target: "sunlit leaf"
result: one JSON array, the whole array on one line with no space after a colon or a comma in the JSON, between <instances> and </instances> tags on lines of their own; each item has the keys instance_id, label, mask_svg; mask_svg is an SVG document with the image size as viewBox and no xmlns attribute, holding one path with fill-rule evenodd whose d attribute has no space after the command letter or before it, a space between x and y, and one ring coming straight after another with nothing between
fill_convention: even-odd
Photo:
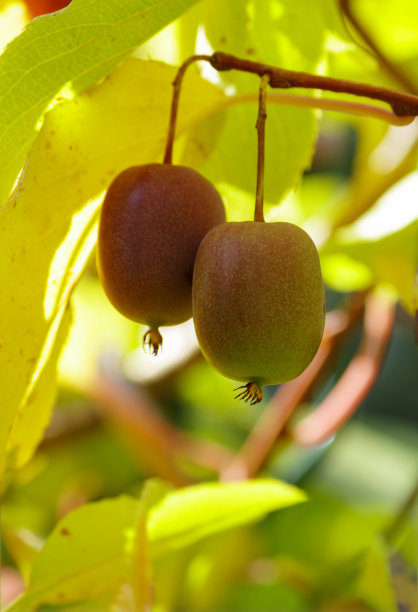
<instances>
[{"instance_id":1,"label":"sunlit leaf","mask_svg":"<svg viewBox=\"0 0 418 612\"><path fill-rule=\"evenodd\" d=\"M290 188L294 187L304 170L310 165L316 134L316 119L313 111L286 107L277 107L268 103L266 127L265 176L265 191L266 205L277 203ZM257 163L257 134L255 127L257 116L257 105L244 103L232 107L226 111L225 127L212 154L206 160L202 167L205 174L215 183L226 183L247 192L255 199ZM240 207L240 202L232 204L234 213L230 220L245 220L246 206ZM192 163L193 153L188 153L187 148L184 163ZM257 99L258 81L254 85L254 103Z\"/></svg>"},{"instance_id":2,"label":"sunlit leaf","mask_svg":"<svg viewBox=\"0 0 418 612\"><path fill-rule=\"evenodd\" d=\"M290 0L267 0L260 3L244 0L211 0L201 5L206 12L204 20L204 34L213 49L281 67L315 72L324 51L325 27L321 8L318 3L305 1L296 4ZM225 116L226 125L216 148L203 167L207 176L217 183L228 183L254 195L256 186L257 144L256 125L259 78L231 70L214 77L221 79L225 86L233 86L235 92L234 105ZM267 204L275 204L298 182L303 171L310 165L316 137L316 121L314 112L309 110L275 106L268 103L267 108L265 169L265 196ZM193 163L193 152L186 151L185 161ZM245 93L255 104L248 104L248 97L240 98ZM245 212L233 218L243 220Z\"/></svg>"},{"instance_id":3,"label":"sunlit leaf","mask_svg":"<svg viewBox=\"0 0 418 612\"><path fill-rule=\"evenodd\" d=\"M418 204L416 196L418 185L418 173L412 173L393 187L364 215L351 225L338 231L332 239L321 250L324 277L326 282L337 289L346 291L361 288L362 281L372 280L389 284L395 288L404 306L412 313L416 310L416 297L415 279L418 263ZM370 272L369 278L364 267L369 268ZM350 260L354 260L354 265L350 266ZM359 274L355 273L357 267Z\"/></svg>"},{"instance_id":4,"label":"sunlit leaf","mask_svg":"<svg viewBox=\"0 0 418 612\"><path fill-rule=\"evenodd\" d=\"M380 49L396 62L404 60L418 54L418 42L416 34L418 26L418 8L415 0L404 0L394 3L390 0L352 0L353 11L363 26L369 33ZM373 19L373 28L370 27Z\"/></svg>"},{"instance_id":5,"label":"sunlit leaf","mask_svg":"<svg viewBox=\"0 0 418 612\"><path fill-rule=\"evenodd\" d=\"M7 465L8 469L21 467L30 458L41 438L50 418L50 411L55 399L55 386L53 382L55 378L57 362L61 347L66 337L70 322L70 313L68 307L64 313L59 314L53 324L56 328L54 342L40 373L36 376L36 381L29 391L28 396L23 398L11 430L6 451L9 455ZM46 347L47 352L50 347Z\"/></svg>"},{"instance_id":6,"label":"sunlit leaf","mask_svg":"<svg viewBox=\"0 0 418 612\"><path fill-rule=\"evenodd\" d=\"M266 0L261 3L250 0L211 0L203 5L206 9L205 24L205 33L209 42L215 50L229 52L252 60L260 61L295 70L312 70L316 65L323 52L325 29L321 3L301 0L297 4L291 0ZM237 82L242 81L241 77L236 75L231 78ZM248 85L248 78L244 77Z\"/></svg>"},{"instance_id":7,"label":"sunlit leaf","mask_svg":"<svg viewBox=\"0 0 418 612\"><path fill-rule=\"evenodd\" d=\"M201 484L177 490L167 496L151 511L148 525L151 550L157 555L192 543L210 534L253 521L274 510L302 502L307 498L300 489L279 481L269 480L250 481L231 483L215 483Z\"/></svg>"},{"instance_id":8,"label":"sunlit leaf","mask_svg":"<svg viewBox=\"0 0 418 612\"><path fill-rule=\"evenodd\" d=\"M127 54L194 3L194 0L128 0L121 3L116 0L73 0L69 8L54 15L48 15L31 22L19 37L12 41L0 58L0 165L2 169L2 179L0 187L0 206L4 203L36 135L37 122L55 95L66 85L70 84L73 90L79 92L92 85L115 67Z\"/></svg>"},{"instance_id":9,"label":"sunlit leaf","mask_svg":"<svg viewBox=\"0 0 418 612\"><path fill-rule=\"evenodd\" d=\"M18 406L22 406L28 385L34 386L40 371L40 358L45 364L53 348L57 327L54 323L57 314L65 305L95 243L97 211L101 200L99 196L118 172L131 165L161 160L167 128L171 88L175 68L161 64L130 58L113 72L102 84L75 98L56 105L45 117L44 124L34 145L14 196L0 215L1 273L0 316L3 325L0 329L0 403L3 412L0 424L0 459L4 452L10 427L13 423ZM189 128L223 103L224 97L219 89L192 74L185 81L179 120L179 132ZM45 424L47 414L44 410L41 421ZM53 386L53 376L48 379Z\"/></svg>"},{"instance_id":10,"label":"sunlit leaf","mask_svg":"<svg viewBox=\"0 0 418 612\"><path fill-rule=\"evenodd\" d=\"M126 576L119 586L111 608L111 612L137 612L150 610L152 595L152 580L148 546L147 527L148 514L152 507L166 494L166 489L160 481L147 481L142 492L133 542L126 566Z\"/></svg>"},{"instance_id":11,"label":"sunlit leaf","mask_svg":"<svg viewBox=\"0 0 418 612\"><path fill-rule=\"evenodd\" d=\"M60 521L48 539L34 563L28 589L24 596L10 607L10 612L27 612L40 603L57 603L98 597L117 590L126 580L127 572L132 555L137 559L144 552L137 546L138 528L141 524L141 508L146 512L158 497L151 489L151 498L141 507L141 500L125 496L86 505L70 513ZM174 548L185 546L217 532L259 519L271 511L304 501L307 497L301 490L279 481L262 480L237 483L214 483L191 486L169 493L148 512L147 531L151 555L162 555Z\"/></svg>"},{"instance_id":12,"label":"sunlit leaf","mask_svg":"<svg viewBox=\"0 0 418 612\"><path fill-rule=\"evenodd\" d=\"M140 501L126 496L112 500L107 500L84 506L66 516L58 525L46 542L34 564L27 593L10 608L15 612L22 610L27 612L41 603L61 603L102 596L115 590L123 579L125 570L124 560L133 537L133 532L137 519Z\"/></svg>"},{"instance_id":13,"label":"sunlit leaf","mask_svg":"<svg viewBox=\"0 0 418 612\"><path fill-rule=\"evenodd\" d=\"M3 542L7 547L7 549L23 578L26 584L28 580L33 563L43 545L43 540L29 530L22 527L13 528L9 526L2 521L2 536Z\"/></svg>"},{"instance_id":14,"label":"sunlit leaf","mask_svg":"<svg viewBox=\"0 0 418 612\"><path fill-rule=\"evenodd\" d=\"M98 598L90 599L84 601L72 603L67 605L47 605L39 607L39 612L104 612L110 610L111 600L110 595Z\"/></svg>"}]
</instances>

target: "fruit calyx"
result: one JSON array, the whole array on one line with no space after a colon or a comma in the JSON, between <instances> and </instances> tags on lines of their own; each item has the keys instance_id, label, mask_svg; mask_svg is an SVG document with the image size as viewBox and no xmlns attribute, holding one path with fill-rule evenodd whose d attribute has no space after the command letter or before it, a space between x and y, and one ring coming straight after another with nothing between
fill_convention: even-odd
<instances>
[{"instance_id":1,"label":"fruit calyx","mask_svg":"<svg viewBox=\"0 0 418 612\"><path fill-rule=\"evenodd\" d=\"M150 354L157 356L160 348L162 349L163 338L157 328L149 328L143 337L143 346L145 350L147 346Z\"/></svg>"},{"instance_id":2,"label":"fruit calyx","mask_svg":"<svg viewBox=\"0 0 418 612\"><path fill-rule=\"evenodd\" d=\"M239 391L237 390L244 389L233 399L240 399L246 402L250 402L250 405L254 405L261 402L263 397L262 389L256 382L250 382L245 385L235 388L234 391Z\"/></svg>"}]
</instances>

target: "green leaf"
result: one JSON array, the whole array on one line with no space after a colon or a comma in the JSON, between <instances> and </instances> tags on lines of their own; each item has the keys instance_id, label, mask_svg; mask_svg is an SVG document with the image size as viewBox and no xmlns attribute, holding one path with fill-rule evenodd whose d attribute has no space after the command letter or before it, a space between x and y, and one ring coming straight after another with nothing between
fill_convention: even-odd
<instances>
[{"instance_id":1,"label":"green leaf","mask_svg":"<svg viewBox=\"0 0 418 612\"><path fill-rule=\"evenodd\" d=\"M371 35L379 48L386 55L395 62L404 61L418 53L418 42L416 34L418 26L418 9L415 0L400 0L394 4L391 0L354 0L353 5L353 10L359 21ZM368 30L373 22L372 31Z\"/></svg>"},{"instance_id":2,"label":"green leaf","mask_svg":"<svg viewBox=\"0 0 418 612\"><path fill-rule=\"evenodd\" d=\"M306 571L312 571L319 581L324 577L332 573L332 569L341 566L362 555L369 546L378 527L365 519L364 515L353 509L329 498L323 499L312 497L306 504L298 505L287 509L273 517L267 526L267 534L271 554L288 557L302 563Z\"/></svg>"},{"instance_id":3,"label":"green leaf","mask_svg":"<svg viewBox=\"0 0 418 612\"><path fill-rule=\"evenodd\" d=\"M53 350L58 328L57 317L65 307L74 285L78 280L95 243L97 214L101 199L100 195L117 173L128 166L159 160L164 146L168 120L171 91L175 68L159 63L129 58L100 85L70 100L63 101L45 115L44 123L35 142L14 196L0 215L0 244L1 256L0 335L0 404L3 410L0 425L0 473L8 439L17 414L24 412L28 386L32 389ZM185 131L222 105L225 97L219 89L191 73L184 84L178 131ZM15 433L21 444L33 448L38 440L41 426L47 422L53 394L54 377L50 376L39 401L44 401L42 415L36 430L27 430L27 437Z\"/></svg>"},{"instance_id":4,"label":"green leaf","mask_svg":"<svg viewBox=\"0 0 418 612\"><path fill-rule=\"evenodd\" d=\"M206 483L180 489L169 494L151 511L148 525L151 550L157 555L163 554L171 550L188 545L208 535L256 520L274 510L305 501L306 496L300 489L282 482L266 479L250 481L227 483Z\"/></svg>"},{"instance_id":5,"label":"green leaf","mask_svg":"<svg viewBox=\"0 0 418 612\"><path fill-rule=\"evenodd\" d=\"M206 4L205 33L212 47L218 51L232 52L236 55L290 69L310 71L315 68L324 48L325 30L321 3L303 0L296 3L292 0L265 0L261 3L257 3L252 0L212 0ZM248 77L236 74L231 77L234 81L251 83Z\"/></svg>"},{"instance_id":6,"label":"green leaf","mask_svg":"<svg viewBox=\"0 0 418 612\"><path fill-rule=\"evenodd\" d=\"M388 558L389 552L380 538L376 537L370 547L367 551L363 560L362 569L357 581L355 588L355 592L368 604L377 612L396 612L397 608L391 582L390 570Z\"/></svg>"},{"instance_id":7,"label":"green leaf","mask_svg":"<svg viewBox=\"0 0 418 612\"><path fill-rule=\"evenodd\" d=\"M106 612L110 609L111 603L111 598L108 596L98 598L85 600L86 601L77 602L66 605L53 606L51 605L41 606L37 612Z\"/></svg>"},{"instance_id":8,"label":"green leaf","mask_svg":"<svg viewBox=\"0 0 418 612\"><path fill-rule=\"evenodd\" d=\"M126 574L124 579L118 587L116 595L112 603L111 612L146 612L151 609L152 592L151 571L149 556L147 533L147 522L149 510L166 494L166 488L161 482L149 480L145 484L141 497L132 549L126 564Z\"/></svg>"},{"instance_id":9,"label":"green leaf","mask_svg":"<svg viewBox=\"0 0 418 612\"><path fill-rule=\"evenodd\" d=\"M265 189L266 209L269 204L276 204L300 179L303 171L310 165L316 134L316 119L313 111L288 107L278 107L268 103L266 127L265 178ZM257 152L257 133L254 126L257 118L257 104L241 103L225 111L225 126L211 155L207 157L202 166L205 175L215 183L223 184L232 185L236 188L248 192L254 201L256 186ZM248 220L246 207L233 202L228 208L235 211L230 220ZM186 150L182 163L193 164L194 153ZM257 98L258 83L254 82L254 103Z\"/></svg>"},{"instance_id":10,"label":"green leaf","mask_svg":"<svg viewBox=\"0 0 418 612\"><path fill-rule=\"evenodd\" d=\"M65 86L70 86L73 91L80 92L91 86L108 73L130 52L193 4L194 0L126 0L122 3L117 0L74 0L67 9L54 15L47 15L31 22L19 36L10 43L0 58L0 166L2 170L2 179L0 187L0 207L5 201L22 166L36 135L37 123L54 96Z\"/></svg>"},{"instance_id":11,"label":"green leaf","mask_svg":"<svg viewBox=\"0 0 418 612\"><path fill-rule=\"evenodd\" d=\"M373 281L391 285L396 291L406 309L413 313L417 307L415 281L418 264L418 203L416 197L418 185L418 172L409 175L384 194L377 204L351 225L340 229L321 249L321 261L325 283L340 291L350 291L362 288Z\"/></svg>"},{"instance_id":12,"label":"green leaf","mask_svg":"<svg viewBox=\"0 0 418 612\"><path fill-rule=\"evenodd\" d=\"M67 307L63 312L58 315L54 321L52 329L55 334L54 343L50 351L48 346L44 347L48 358L41 364L40 371L34 379L34 384L29 386L28 394L24 396L18 410L8 439L6 451L8 455L7 469L16 469L23 466L31 457L43 435L45 429L49 422L51 409L56 397L54 381L56 374L57 363L62 345L65 340L70 324L70 311Z\"/></svg>"},{"instance_id":13,"label":"green leaf","mask_svg":"<svg viewBox=\"0 0 418 612\"><path fill-rule=\"evenodd\" d=\"M144 553L140 545L144 513L149 511L147 523L148 542L151 556L164 555L174 548L183 547L211 534L256 520L274 510L304 501L307 497L300 489L272 479L232 483L213 483L191 486L168 493L163 500L150 509L161 493L160 485L152 483L145 489L141 500L123 496L86 505L70 513L60 521L46 542L34 563L27 592L9 608L9 612L28 612L41 603L61 603L103 596L111 592L115 593L131 574L133 558L137 561ZM131 589L136 590L138 586L131 583Z\"/></svg>"},{"instance_id":14,"label":"green leaf","mask_svg":"<svg viewBox=\"0 0 418 612\"><path fill-rule=\"evenodd\" d=\"M213 0L205 5L206 13L204 19L205 33L211 46L216 50L229 52L244 58L286 68L316 72L324 52L325 28L322 9L319 3L305 0L296 4L291 0L268 0L256 4L252 1L240 0ZM206 174L215 183L227 183L248 192L254 197L256 184L257 152L257 134L255 129L257 110L259 79L255 76L232 71L221 72L218 78L233 91L229 102L234 105L225 115L225 128L212 155L208 157L203 167ZM268 204L276 204L299 180L304 170L310 166L317 132L315 114L312 110L274 105L274 94L270 94L267 105L265 172L265 199ZM185 151L187 163L193 163L194 153ZM245 211L237 216L230 217L236 220L248 218Z\"/></svg>"},{"instance_id":15,"label":"green leaf","mask_svg":"<svg viewBox=\"0 0 418 612\"><path fill-rule=\"evenodd\" d=\"M48 539L34 563L28 589L24 596L10 607L10 612L29 612L42 603L62 603L102 596L115 591L124 578L125 566L124 561L132 541L140 504L139 500L127 497L120 497L115 499L102 501L86 505L71 513L61 520Z\"/></svg>"}]
</instances>

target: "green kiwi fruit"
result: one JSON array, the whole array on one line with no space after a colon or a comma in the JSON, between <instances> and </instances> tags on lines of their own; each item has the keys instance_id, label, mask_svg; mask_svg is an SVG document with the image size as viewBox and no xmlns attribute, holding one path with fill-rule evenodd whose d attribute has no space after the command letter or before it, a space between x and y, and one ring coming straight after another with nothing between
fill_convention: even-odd
<instances>
[{"instance_id":1,"label":"green kiwi fruit","mask_svg":"<svg viewBox=\"0 0 418 612\"><path fill-rule=\"evenodd\" d=\"M262 399L261 386L286 382L298 376L309 364L317 352L323 334L325 313L325 297L318 253L314 243L308 234L298 226L286 222L268 223L252 221L224 223L212 229L204 238L199 248L195 263L193 281L193 316L198 342L205 357L220 373L234 380L246 382L238 396L255 404Z\"/></svg>"}]
</instances>

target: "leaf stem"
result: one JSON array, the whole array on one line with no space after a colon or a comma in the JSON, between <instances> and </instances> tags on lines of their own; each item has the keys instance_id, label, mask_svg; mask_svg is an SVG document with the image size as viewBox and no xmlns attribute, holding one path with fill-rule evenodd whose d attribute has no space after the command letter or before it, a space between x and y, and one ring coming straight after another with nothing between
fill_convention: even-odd
<instances>
[{"instance_id":1,"label":"leaf stem","mask_svg":"<svg viewBox=\"0 0 418 612\"><path fill-rule=\"evenodd\" d=\"M175 133L175 129L178 111L179 98L184 75L187 69L194 61L205 60L210 62L211 57L207 55L194 55L189 58L181 65L173 82L173 92L169 124L169 128L165 152L163 164L172 164L172 152Z\"/></svg>"},{"instance_id":2,"label":"leaf stem","mask_svg":"<svg viewBox=\"0 0 418 612\"><path fill-rule=\"evenodd\" d=\"M271 88L289 88L298 87L310 89L318 89L362 96L383 101L389 104L395 114L400 116L411 115L418 115L418 96L371 85L352 81L329 77L314 75L302 72L297 72L274 67L269 65L240 58L221 52L215 52L209 60L212 66L219 71L237 70L259 75L270 74L270 83Z\"/></svg>"},{"instance_id":3,"label":"leaf stem","mask_svg":"<svg viewBox=\"0 0 418 612\"><path fill-rule=\"evenodd\" d=\"M263 208L264 194L264 170L265 148L265 122L267 117L266 110L266 91L270 78L270 74L266 74L261 77L259 92L259 104L258 115L256 125L258 145L257 170L257 176L256 197L255 204L254 221L259 222L264 222Z\"/></svg>"}]
</instances>

